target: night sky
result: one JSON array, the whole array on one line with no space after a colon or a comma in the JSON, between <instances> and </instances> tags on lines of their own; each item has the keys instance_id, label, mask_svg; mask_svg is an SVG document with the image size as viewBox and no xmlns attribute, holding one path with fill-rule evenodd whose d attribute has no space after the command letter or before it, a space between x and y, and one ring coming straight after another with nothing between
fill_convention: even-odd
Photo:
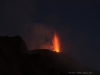
<instances>
[{"instance_id":1,"label":"night sky","mask_svg":"<svg viewBox=\"0 0 100 75\"><path fill-rule=\"evenodd\" d=\"M13 36L18 35L22 37L24 39L29 49L33 49L33 47L29 47L34 45L35 47L34 43L38 43L37 42L35 38L37 38L40 36L47 38L52 36L52 30L55 29L55 30L59 35L60 40L61 44L61 50L66 53L77 61L91 68L100 72L100 30L100 1L94 0L72 0L74 1L68 0L32 0L16 0L18 1L12 0L4 0L6 1L0 0L0 35L3 36L7 35L8 36ZM36 39L39 41L39 45L43 43L44 43L44 39L42 39L42 43L40 43L41 40ZM41 35L36 35L39 34Z\"/></svg>"}]
</instances>

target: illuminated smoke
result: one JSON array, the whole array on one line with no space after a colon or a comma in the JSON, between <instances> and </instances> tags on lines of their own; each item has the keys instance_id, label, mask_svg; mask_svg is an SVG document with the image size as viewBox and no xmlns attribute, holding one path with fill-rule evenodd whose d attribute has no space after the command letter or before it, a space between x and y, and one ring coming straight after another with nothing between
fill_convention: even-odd
<instances>
[{"instance_id":1,"label":"illuminated smoke","mask_svg":"<svg viewBox=\"0 0 100 75\"><path fill-rule=\"evenodd\" d=\"M30 35L28 39L28 48L29 50L38 49L53 49L52 42L52 29L46 25L37 23L35 23L31 28Z\"/></svg>"}]
</instances>

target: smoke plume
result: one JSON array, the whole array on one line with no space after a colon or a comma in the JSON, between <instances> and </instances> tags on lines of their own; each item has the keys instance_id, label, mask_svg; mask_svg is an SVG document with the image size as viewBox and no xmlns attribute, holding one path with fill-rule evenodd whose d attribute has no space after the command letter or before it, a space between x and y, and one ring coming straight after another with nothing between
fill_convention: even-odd
<instances>
[{"instance_id":1,"label":"smoke plume","mask_svg":"<svg viewBox=\"0 0 100 75\"><path fill-rule=\"evenodd\" d=\"M27 46L29 50L38 49L53 49L52 42L53 31L52 28L51 28L48 26L43 24L35 23L35 24L31 26L30 30L31 30L29 34L29 37L25 40L27 40Z\"/></svg>"}]
</instances>

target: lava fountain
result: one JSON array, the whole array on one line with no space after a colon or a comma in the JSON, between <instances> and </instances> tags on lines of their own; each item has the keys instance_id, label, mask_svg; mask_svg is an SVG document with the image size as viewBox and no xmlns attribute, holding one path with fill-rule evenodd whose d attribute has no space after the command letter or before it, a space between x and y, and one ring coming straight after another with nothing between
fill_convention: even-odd
<instances>
[{"instance_id":1,"label":"lava fountain","mask_svg":"<svg viewBox=\"0 0 100 75\"><path fill-rule=\"evenodd\" d=\"M54 36L52 41L54 49L53 50L53 51L60 52L60 44L58 36L54 30Z\"/></svg>"}]
</instances>

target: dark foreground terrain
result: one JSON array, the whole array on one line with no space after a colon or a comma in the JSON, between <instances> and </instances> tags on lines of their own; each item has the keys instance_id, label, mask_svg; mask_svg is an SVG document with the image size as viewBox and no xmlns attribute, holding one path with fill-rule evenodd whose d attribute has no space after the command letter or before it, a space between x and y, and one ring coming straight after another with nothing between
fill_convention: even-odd
<instances>
[{"instance_id":1,"label":"dark foreground terrain","mask_svg":"<svg viewBox=\"0 0 100 75\"><path fill-rule=\"evenodd\" d=\"M28 51L25 43L22 38L21 38L18 36L13 37L9 37L5 36L6 37L0 36L0 75L69 75L73 74L80 75L100 75L100 73L97 72L88 68L83 66L67 55L68 54L63 53L59 53L45 49L38 49L30 51L30 54L28 54Z\"/></svg>"}]
</instances>

